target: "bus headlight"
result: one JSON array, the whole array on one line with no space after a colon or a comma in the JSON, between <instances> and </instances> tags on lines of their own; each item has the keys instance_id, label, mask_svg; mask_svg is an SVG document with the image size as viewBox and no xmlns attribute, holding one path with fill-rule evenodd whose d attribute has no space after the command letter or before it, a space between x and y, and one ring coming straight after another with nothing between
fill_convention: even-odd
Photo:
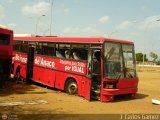
<instances>
[{"instance_id":1,"label":"bus headlight","mask_svg":"<svg viewBox=\"0 0 160 120\"><path fill-rule=\"evenodd\" d=\"M106 84L106 87L104 88L110 89L114 88L114 85L110 84Z\"/></svg>"},{"instance_id":2,"label":"bus headlight","mask_svg":"<svg viewBox=\"0 0 160 120\"><path fill-rule=\"evenodd\" d=\"M104 83L103 88L110 89L112 89L116 88L116 84L114 83Z\"/></svg>"}]
</instances>

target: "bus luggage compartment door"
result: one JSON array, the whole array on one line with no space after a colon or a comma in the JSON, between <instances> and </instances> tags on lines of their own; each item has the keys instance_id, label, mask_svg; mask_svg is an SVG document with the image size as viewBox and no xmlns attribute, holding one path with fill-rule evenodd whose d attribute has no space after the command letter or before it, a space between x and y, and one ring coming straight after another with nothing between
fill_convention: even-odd
<instances>
[{"instance_id":1,"label":"bus luggage compartment door","mask_svg":"<svg viewBox=\"0 0 160 120\"><path fill-rule=\"evenodd\" d=\"M27 61L27 65L26 78L27 82L31 82L30 81L33 76L33 71L34 57L34 47L30 47L29 46L28 55L27 59L28 57Z\"/></svg>"}]
</instances>

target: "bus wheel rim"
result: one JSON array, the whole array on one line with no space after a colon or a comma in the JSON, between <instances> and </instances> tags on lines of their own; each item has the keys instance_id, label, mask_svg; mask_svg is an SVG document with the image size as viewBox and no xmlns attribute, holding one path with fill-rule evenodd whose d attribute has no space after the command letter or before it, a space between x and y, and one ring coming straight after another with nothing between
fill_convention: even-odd
<instances>
[{"instance_id":1,"label":"bus wheel rim","mask_svg":"<svg viewBox=\"0 0 160 120\"><path fill-rule=\"evenodd\" d=\"M70 83L68 86L68 90L70 94L76 94L77 92L77 84L75 83Z\"/></svg>"}]
</instances>

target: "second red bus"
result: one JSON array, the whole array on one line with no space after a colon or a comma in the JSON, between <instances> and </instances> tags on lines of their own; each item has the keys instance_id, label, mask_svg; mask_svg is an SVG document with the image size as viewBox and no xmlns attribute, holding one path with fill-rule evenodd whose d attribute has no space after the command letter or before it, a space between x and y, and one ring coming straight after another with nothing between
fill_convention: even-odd
<instances>
[{"instance_id":1,"label":"second red bus","mask_svg":"<svg viewBox=\"0 0 160 120\"><path fill-rule=\"evenodd\" d=\"M6 28L0 28L0 87L2 87L3 86L5 81L8 79L9 79L10 73L11 64L12 60L13 46L13 31Z\"/></svg>"}]
</instances>

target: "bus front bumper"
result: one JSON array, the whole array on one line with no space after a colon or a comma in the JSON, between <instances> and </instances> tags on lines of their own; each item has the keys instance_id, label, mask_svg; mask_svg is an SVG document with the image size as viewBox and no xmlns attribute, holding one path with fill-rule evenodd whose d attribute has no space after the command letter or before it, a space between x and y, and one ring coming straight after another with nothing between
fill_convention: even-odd
<instances>
[{"instance_id":1,"label":"bus front bumper","mask_svg":"<svg viewBox=\"0 0 160 120\"><path fill-rule=\"evenodd\" d=\"M103 89L101 93L101 101L105 102L106 101L113 101L115 95L123 95L128 94L135 95L137 93L138 89L139 88L128 88L124 89Z\"/></svg>"}]
</instances>

